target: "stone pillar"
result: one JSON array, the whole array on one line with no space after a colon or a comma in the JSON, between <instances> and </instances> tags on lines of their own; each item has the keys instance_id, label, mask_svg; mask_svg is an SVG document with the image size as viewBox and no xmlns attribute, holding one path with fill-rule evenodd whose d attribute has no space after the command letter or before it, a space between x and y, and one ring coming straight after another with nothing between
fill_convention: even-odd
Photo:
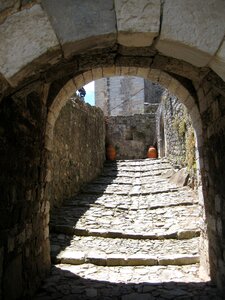
<instances>
[{"instance_id":1,"label":"stone pillar","mask_svg":"<svg viewBox=\"0 0 225 300\"><path fill-rule=\"evenodd\" d=\"M43 153L44 145L44 134L46 115L46 110L42 101L42 86L38 85L30 90L15 94L11 97L2 100L0 107L0 179L1 207L0 211L1 233L0 258L0 280L2 284L1 299L10 300L28 297L33 294L50 268L49 241L48 231L49 213L49 203L45 201L44 197L45 171L45 162Z\"/></svg>"}]
</instances>

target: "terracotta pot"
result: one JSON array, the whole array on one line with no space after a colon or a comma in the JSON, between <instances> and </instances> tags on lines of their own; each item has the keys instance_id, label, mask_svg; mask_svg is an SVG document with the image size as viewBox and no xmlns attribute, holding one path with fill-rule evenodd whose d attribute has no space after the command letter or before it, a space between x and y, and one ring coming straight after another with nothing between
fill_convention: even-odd
<instances>
[{"instance_id":1,"label":"terracotta pot","mask_svg":"<svg viewBox=\"0 0 225 300\"><path fill-rule=\"evenodd\" d=\"M147 153L147 157L150 158L157 158L157 151L155 147L151 146L150 146Z\"/></svg>"},{"instance_id":2,"label":"terracotta pot","mask_svg":"<svg viewBox=\"0 0 225 300\"><path fill-rule=\"evenodd\" d=\"M108 145L106 151L106 157L107 159L112 161L116 159L116 151L114 146L112 145Z\"/></svg>"}]
</instances>

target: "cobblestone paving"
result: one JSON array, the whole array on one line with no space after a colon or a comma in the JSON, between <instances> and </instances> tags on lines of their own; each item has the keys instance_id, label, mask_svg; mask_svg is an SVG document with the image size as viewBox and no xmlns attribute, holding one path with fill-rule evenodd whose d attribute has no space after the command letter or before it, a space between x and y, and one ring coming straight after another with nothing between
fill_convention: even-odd
<instances>
[{"instance_id":1,"label":"cobblestone paving","mask_svg":"<svg viewBox=\"0 0 225 300\"><path fill-rule=\"evenodd\" d=\"M124 300L147 299L191 299L196 300L221 299L215 287L206 281L202 281L198 276L199 260L198 246L199 242L199 220L200 212L197 198L194 192L186 187L178 187L167 179L166 173L172 168L166 160L146 160L118 161L114 163L107 163L101 176L93 182L84 187L82 193L66 200L63 207L54 211L51 220L51 252L53 264L51 275L46 281L34 300L61 299L65 300L80 299L120 299Z\"/></svg>"}]
</instances>

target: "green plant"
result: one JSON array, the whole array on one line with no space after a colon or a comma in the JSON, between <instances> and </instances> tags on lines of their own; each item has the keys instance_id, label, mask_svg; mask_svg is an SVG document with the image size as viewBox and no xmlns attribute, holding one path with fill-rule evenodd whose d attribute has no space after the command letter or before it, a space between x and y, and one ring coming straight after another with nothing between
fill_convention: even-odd
<instances>
[{"instance_id":1,"label":"green plant","mask_svg":"<svg viewBox=\"0 0 225 300\"><path fill-rule=\"evenodd\" d=\"M194 131L192 127L190 127L187 132L186 141L186 160L187 168L190 170L196 171L196 165L195 148L195 140Z\"/></svg>"},{"instance_id":2,"label":"green plant","mask_svg":"<svg viewBox=\"0 0 225 300\"><path fill-rule=\"evenodd\" d=\"M186 119L185 118L181 120L179 124L178 131L179 136L182 137L185 135L187 128L185 127L187 127L186 123Z\"/></svg>"},{"instance_id":3,"label":"green plant","mask_svg":"<svg viewBox=\"0 0 225 300\"><path fill-rule=\"evenodd\" d=\"M173 128L175 129L173 130L176 130L179 136L180 137L184 137L187 130L187 118L186 114L185 114L182 119L180 117L176 116L175 117L172 123Z\"/></svg>"}]
</instances>

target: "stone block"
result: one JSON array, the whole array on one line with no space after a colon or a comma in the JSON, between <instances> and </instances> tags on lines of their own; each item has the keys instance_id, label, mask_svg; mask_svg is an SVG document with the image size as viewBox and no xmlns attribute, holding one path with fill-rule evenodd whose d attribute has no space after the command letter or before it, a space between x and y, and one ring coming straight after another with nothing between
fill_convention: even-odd
<instances>
[{"instance_id":1,"label":"stone block","mask_svg":"<svg viewBox=\"0 0 225 300\"><path fill-rule=\"evenodd\" d=\"M121 266L126 265L126 256L121 254L109 254L111 255L107 255L107 266Z\"/></svg>"},{"instance_id":2,"label":"stone block","mask_svg":"<svg viewBox=\"0 0 225 300\"><path fill-rule=\"evenodd\" d=\"M224 40L221 46L216 54L212 60L209 65L225 82L225 40Z\"/></svg>"},{"instance_id":3,"label":"stone block","mask_svg":"<svg viewBox=\"0 0 225 300\"><path fill-rule=\"evenodd\" d=\"M189 175L186 168L182 168L182 169L178 171L172 176L171 177L169 181L172 183L174 183L178 186L181 187L187 185L188 180L189 176Z\"/></svg>"},{"instance_id":4,"label":"stone block","mask_svg":"<svg viewBox=\"0 0 225 300\"><path fill-rule=\"evenodd\" d=\"M176 0L166 0L163 7L163 14L161 32L160 38L156 46L159 51L165 55L180 59L190 63L193 65L201 67L206 66L216 52L224 36L225 26L225 6L223 0L207 1L207 6L204 0L195 1L195 0L184 1Z\"/></svg>"},{"instance_id":5,"label":"stone block","mask_svg":"<svg viewBox=\"0 0 225 300\"><path fill-rule=\"evenodd\" d=\"M141 0L137 1L133 0L116 0L115 5L117 21L118 35L118 43L125 46L132 47L141 47L150 46L152 43L154 38L158 35L160 23L160 0L151 1L153 0Z\"/></svg>"},{"instance_id":6,"label":"stone block","mask_svg":"<svg viewBox=\"0 0 225 300\"><path fill-rule=\"evenodd\" d=\"M61 263L65 263L74 265L83 264L85 262L85 258L84 253L80 251L81 252L70 250L69 249L62 252L57 256L57 261L58 259Z\"/></svg>"},{"instance_id":7,"label":"stone block","mask_svg":"<svg viewBox=\"0 0 225 300\"><path fill-rule=\"evenodd\" d=\"M83 75L81 74L77 76L73 79L75 86L76 84L77 89L79 89L83 86L85 85L85 81Z\"/></svg>"},{"instance_id":8,"label":"stone block","mask_svg":"<svg viewBox=\"0 0 225 300\"><path fill-rule=\"evenodd\" d=\"M131 266L136 266L140 265L145 266L150 266L157 265L158 263L158 261L156 257L150 257L149 255L141 254L136 254L129 256L126 261L126 265Z\"/></svg>"},{"instance_id":9,"label":"stone block","mask_svg":"<svg viewBox=\"0 0 225 300\"><path fill-rule=\"evenodd\" d=\"M64 53L66 57L70 56L74 53L82 50L96 48L101 48L107 46L112 46L116 40L116 24L115 13L113 9L113 0L98 0L94 1L90 0L86 0L81 2L77 0L66 0L62 1L54 0L42 0L43 7L47 12L57 35L61 43Z\"/></svg>"},{"instance_id":10,"label":"stone block","mask_svg":"<svg viewBox=\"0 0 225 300\"><path fill-rule=\"evenodd\" d=\"M107 258L105 254L100 254L93 251L88 253L86 258L86 262L102 266L106 266L107 262Z\"/></svg>"},{"instance_id":11,"label":"stone block","mask_svg":"<svg viewBox=\"0 0 225 300\"><path fill-rule=\"evenodd\" d=\"M131 293L123 296L122 297L121 299L124 300L138 300L136 299L141 300L153 300L156 298L148 293L144 294L136 293Z\"/></svg>"},{"instance_id":12,"label":"stone block","mask_svg":"<svg viewBox=\"0 0 225 300\"><path fill-rule=\"evenodd\" d=\"M103 70L103 77L110 77L115 75L115 66L111 67L104 67Z\"/></svg>"},{"instance_id":13,"label":"stone block","mask_svg":"<svg viewBox=\"0 0 225 300\"><path fill-rule=\"evenodd\" d=\"M102 68L95 68L97 69L92 69L93 79L94 80L95 80L99 79L103 77L103 72Z\"/></svg>"},{"instance_id":14,"label":"stone block","mask_svg":"<svg viewBox=\"0 0 225 300\"><path fill-rule=\"evenodd\" d=\"M160 265L187 265L192 264L199 263L199 256L197 255L180 255L176 254L178 255L173 255L162 257L159 258L158 263Z\"/></svg>"},{"instance_id":15,"label":"stone block","mask_svg":"<svg viewBox=\"0 0 225 300\"><path fill-rule=\"evenodd\" d=\"M92 80L93 82L93 76L91 70L90 71L84 72L83 75L85 83L86 84L91 82Z\"/></svg>"},{"instance_id":16,"label":"stone block","mask_svg":"<svg viewBox=\"0 0 225 300\"><path fill-rule=\"evenodd\" d=\"M97 297L98 293L97 289L93 288L87 288L86 291L86 296L89 298L93 298Z\"/></svg>"},{"instance_id":17,"label":"stone block","mask_svg":"<svg viewBox=\"0 0 225 300\"><path fill-rule=\"evenodd\" d=\"M75 93L77 89L76 90L76 86L73 80L72 79L68 81L63 88L66 90L68 97L68 98L70 97Z\"/></svg>"},{"instance_id":18,"label":"stone block","mask_svg":"<svg viewBox=\"0 0 225 300\"><path fill-rule=\"evenodd\" d=\"M0 71L12 85L16 85L18 81L22 80L23 76L26 76L27 71L22 74L18 74L23 68L36 59L36 63L50 63L59 57L59 53L58 51L55 58L51 53L55 50L59 50L59 44L57 38L45 13L42 9L40 5L37 4L29 9L25 9L8 17L4 23L0 25L0 34L1 38L0 51ZM44 54L48 56L43 57Z\"/></svg>"},{"instance_id":19,"label":"stone block","mask_svg":"<svg viewBox=\"0 0 225 300\"><path fill-rule=\"evenodd\" d=\"M172 79L173 78L169 75L163 72L161 72L160 75L159 82L163 87L167 88L169 85Z\"/></svg>"}]
</instances>

